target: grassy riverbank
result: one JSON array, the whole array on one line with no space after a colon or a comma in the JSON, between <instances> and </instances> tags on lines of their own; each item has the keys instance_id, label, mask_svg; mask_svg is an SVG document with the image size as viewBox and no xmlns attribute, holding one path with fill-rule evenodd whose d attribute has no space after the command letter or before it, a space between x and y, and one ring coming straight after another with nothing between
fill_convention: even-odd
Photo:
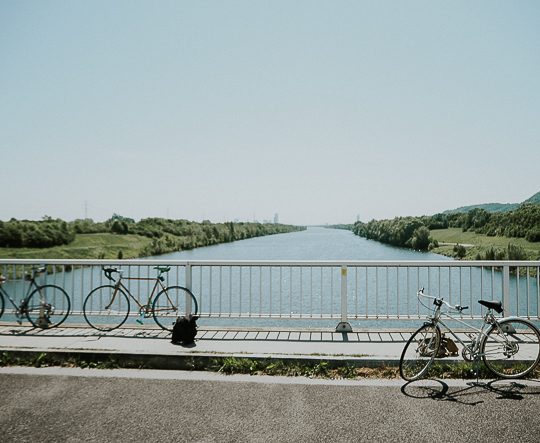
<instances>
[{"instance_id":1,"label":"grassy riverbank","mask_svg":"<svg viewBox=\"0 0 540 443\"><path fill-rule=\"evenodd\" d=\"M0 248L0 258L19 259L32 259L36 258L45 259L95 259L99 258L110 259L117 259L121 250L123 258L137 258L142 250L151 243L151 239L143 236L130 234L122 235L103 233L97 234L78 234L73 242L68 245L58 246L47 248Z\"/></svg>"},{"instance_id":2,"label":"grassy riverbank","mask_svg":"<svg viewBox=\"0 0 540 443\"><path fill-rule=\"evenodd\" d=\"M103 222L95 222L91 219L77 220L70 222L46 217L42 220L20 220L12 219L6 222L0 221L0 258L97 259L118 259L156 256L162 254L268 235L293 232L306 229L306 227L273 223L239 222L213 223L207 220L199 222L158 218L148 218L138 221L115 214L112 218Z\"/></svg>"},{"instance_id":3,"label":"grassy riverbank","mask_svg":"<svg viewBox=\"0 0 540 443\"><path fill-rule=\"evenodd\" d=\"M15 259L130 259L154 255L196 247L207 246L205 239L198 237L194 239L188 236L176 236L169 234L160 238L151 238L142 235L132 234L95 233L91 234L77 234L73 242L66 245L57 246L46 248L29 248L25 247L15 248L0 247L0 258ZM208 244L217 244L223 242L213 239ZM275 233L258 233L258 236L274 234ZM191 245L187 247L177 246L181 244Z\"/></svg>"},{"instance_id":4,"label":"grassy riverbank","mask_svg":"<svg viewBox=\"0 0 540 443\"><path fill-rule=\"evenodd\" d=\"M530 242L522 238L511 238L499 236L489 236L469 231L463 232L462 228L450 228L446 229L436 229L430 231L430 236L438 242L439 246L432 249L431 252L452 257L456 256L454 248L457 244L462 245L465 249L465 255L462 259L473 260L485 257L488 251L493 250L502 252L508 250L508 245L514 245L521 249L525 255L524 259L533 260L540 260L540 242Z\"/></svg>"}]
</instances>

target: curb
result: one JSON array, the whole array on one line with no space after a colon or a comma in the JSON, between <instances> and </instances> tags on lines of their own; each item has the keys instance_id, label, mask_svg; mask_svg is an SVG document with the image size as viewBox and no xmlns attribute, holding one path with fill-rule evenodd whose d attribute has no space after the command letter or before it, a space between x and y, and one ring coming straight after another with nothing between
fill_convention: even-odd
<instances>
[{"instance_id":1,"label":"curb","mask_svg":"<svg viewBox=\"0 0 540 443\"><path fill-rule=\"evenodd\" d=\"M300 365L310 367L319 365L323 362L330 368L334 368L346 366L357 368L399 367L399 360L393 359L323 355L310 356L302 355L221 354L216 353L200 354L162 355L156 354L139 354L120 352L100 352L80 350L45 350L0 349L0 367L15 364L29 366L58 365L62 366L69 365L92 366L149 369L216 371L227 361L235 360L239 362L256 362L262 365L271 365L279 361L285 365Z\"/></svg>"}]
</instances>

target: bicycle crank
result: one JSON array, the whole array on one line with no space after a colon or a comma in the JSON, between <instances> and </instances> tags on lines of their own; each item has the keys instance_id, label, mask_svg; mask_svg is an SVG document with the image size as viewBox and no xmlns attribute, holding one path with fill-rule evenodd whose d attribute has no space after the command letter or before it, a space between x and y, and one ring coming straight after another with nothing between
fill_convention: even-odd
<instances>
[{"instance_id":1,"label":"bicycle crank","mask_svg":"<svg viewBox=\"0 0 540 443\"><path fill-rule=\"evenodd\" d=\"M140 307L139 312L139 316L142 318L150 318L152 313L150 305L144 305Z\"/></svg>"},{"instance_id":2,"label":"bicycle crank","mask_svg":"<svg viewBox=\"0 0 540 443\"><path fill-rule=\"evenodd\" d=\"M472 354L471 349L466 346L463 346L461 354L463 359L468 362L472 362L474 359Z\"/></svg>"}]
</instances>

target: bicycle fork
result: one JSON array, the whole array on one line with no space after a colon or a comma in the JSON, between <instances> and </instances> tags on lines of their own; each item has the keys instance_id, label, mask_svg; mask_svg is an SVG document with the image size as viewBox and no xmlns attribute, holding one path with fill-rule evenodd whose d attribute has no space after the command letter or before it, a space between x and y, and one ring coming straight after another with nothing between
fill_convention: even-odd
<instances>
[{"instance_id":1,"label":"bicycle fork","mask_svg":"<svg viewBox=\"0 0 540 443\"><path fill-rule=\"evenodd\" d=\"M119 283L116 283L114 287L114 291L111 299L109 304L104 307L104 309L108 310L112 306L114 302L119 289Z\"/></svg>"}]
</instances>

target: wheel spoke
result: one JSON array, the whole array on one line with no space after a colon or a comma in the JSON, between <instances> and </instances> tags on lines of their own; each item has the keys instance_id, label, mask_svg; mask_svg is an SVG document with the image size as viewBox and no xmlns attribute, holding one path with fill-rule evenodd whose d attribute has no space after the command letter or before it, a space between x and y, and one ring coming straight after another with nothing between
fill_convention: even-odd
<instances>
[{"instance_id":1,"label":"wheel spoke","mask_svg":"<svg viewBox=\"0 0 540 443\"><path fill-rule=\"evenodd\" d=\"M426 324L416 331L411 337L405 346L400 359L400 375L406 380L410 381L415 380L424 376L438 352L440 340L440 330L435 326L430 324Z\"/></svg>"},{"instance_id":2,"label":"wheel spoke","mask_svg":"<svg viewBox=\"0 0 540 443\"><path fill-rule=\"evenodd\" d=\"M46 328L54 327L58 326L65 321L70 311L71 304L68 294L61 288L54 285L45 285L37 288L31 293L26 301L26 315L28 319L35 327Z\"/></svg>"},{"instance_id":3,"label":"wheel spoke","mask_svg":"<svg viewBox=\"0 0 540 443\"><path fill-rule=\"evenodd\" d=\"M173 324L177 317L190 313L197 314L198 307L196 299L188 289L178 286L171 286L159 293L156 297L153 304L153 315L156 322L161 328L172 331Z\"/></svg>"},{"instance_id":4,"label":"wheel spoke","mask_svg":"<svg viewBox=\"0 0 540 443\"><path fill-rule=\"evenodd\" d=\"M101 331L109 331L119 327L127 320L129 314L130 306L129 300L127 296L121 289L115 290L115 287L111 285L104 285L91 291L85 300L83 307L83 314L88 324L94 328Z\"/></svg>"},{"instance_id":5,"label":"wheel spoke","mask_svg":"<svg viewBox=\"0 0 540 443\"><path fill-rule=\"evenodd\" d=\"M485 364L495 375L505 378L515 378L524 377L534 369L540 359L540 334L534 326L525 320L517 319L503 320L498 327L494 327L487 335L482 345L482 357Z\"/></svg>"}]
</instances>

